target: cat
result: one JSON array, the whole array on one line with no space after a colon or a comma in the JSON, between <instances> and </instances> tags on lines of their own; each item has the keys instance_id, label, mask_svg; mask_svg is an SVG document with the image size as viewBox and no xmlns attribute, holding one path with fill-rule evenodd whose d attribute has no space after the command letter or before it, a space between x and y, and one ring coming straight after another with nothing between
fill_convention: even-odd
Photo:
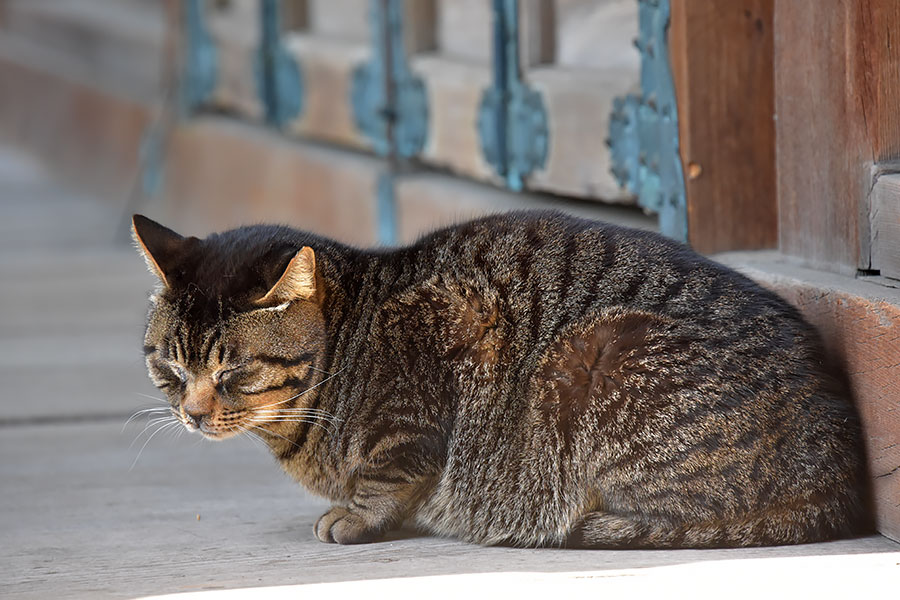
<instances>
[{"instance_id":1,"label":"cat","mask_svg":"<svg viewBox=\"0 0 900 600\"><path fill-rule=\"evenodd\" d=\"M215 440L246 432L263 439L286 472L309 490L334 502L313 528L318 540L346 544L372 542L407 520L424 532L488 545L618 548L735 547L805 543L861 534L870 528L860 424L845 383L828 367L819 337L792 306L741 275L659 235L548 212L523 212L483 218L437 231L404 248L363 250L283 226L248 226L200 239L182 236L142 216L133 217L133 238L160 285L151 297L144 347L150 379L169 396L173 413L187 428Z\"/></svg>"}]
</instances>

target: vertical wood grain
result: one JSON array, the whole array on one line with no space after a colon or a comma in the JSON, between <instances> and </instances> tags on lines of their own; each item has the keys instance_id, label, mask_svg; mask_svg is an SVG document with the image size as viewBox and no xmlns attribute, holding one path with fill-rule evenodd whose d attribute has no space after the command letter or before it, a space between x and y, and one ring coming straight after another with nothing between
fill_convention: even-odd
<instances>
[{"instance_id":1,"label":"vertical wood grain","mask_svg":"<svg viewBox=\"0 0 900 600\"><path fill-rule=\"evenodd\" d=\"M670 48L678 107L680 145L687 196L689 242L698 251L708 253L730 250L775 247L777 240L777 219L774 152L775 140L772 60L773 44L772 17L774 0L735 0L727 2L709 2L705 0L671 0Z\"/></svg>"},{"instance_id":2,"label":"vertical wood grain","mask_svg":"<svg viewBox=\"0 0 900 600\"><path fill-rule=\"evenodd\" d=\"M816 0L777 0L775 14L775 75L780 249L785 253L803 258L811 265L843 273L871 267L868 199L873 164L900 156L900 4L893 0L835 0L824 6Z\"/></svg>"}]
</instances>

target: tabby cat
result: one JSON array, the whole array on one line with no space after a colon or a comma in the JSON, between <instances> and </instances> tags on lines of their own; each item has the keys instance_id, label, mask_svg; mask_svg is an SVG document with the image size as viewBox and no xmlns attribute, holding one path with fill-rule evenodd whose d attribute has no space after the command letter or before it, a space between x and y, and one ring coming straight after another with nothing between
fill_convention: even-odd
<instances>
[{"instance_id":1,"label":"tabby cat","mask_svg":"<svg viewBox=\"0 0 900 600\"><path fill-rule=\"evenodd\" d=\"M160 285L151 298L144 350L151 380L165 392L177 417L188 428L216 440L248 431L264 440L287 474L334 505L313 527L318 540L343 544L375 541L407 519L421 530L483 544L609 548L729 547L803 543L858 534L869 527L860 425L844 383L828 369L817 334L790 305L742 276L661 236L549 212L521 212L484 218L434 232L407 248L362 250L282 226L249 226L200 239L182 236L140 215L133 217L134 239Z\"/></svg>"}]
</instances>

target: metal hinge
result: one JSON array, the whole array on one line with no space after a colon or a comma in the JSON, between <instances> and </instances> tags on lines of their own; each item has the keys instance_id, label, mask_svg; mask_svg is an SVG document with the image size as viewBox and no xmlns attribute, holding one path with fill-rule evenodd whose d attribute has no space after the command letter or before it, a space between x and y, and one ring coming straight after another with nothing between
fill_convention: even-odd
<instances>
[{"instance_id":1,"label":"metal hinge","mask_svg":"<svg viewBox=\"0 0 900 600\"><path fill-rule=\"evenodd\" d=\"M426 141L428 119L427 98L424 83L412 73L407 63L403 34L403 0L372 0L370 4L370 20L372 24L373 53L371 61L357 67L353 73L351 93L351 101L356 124L372 142L376 152L381 155L395 154L402 158L410 158L419 154Z\"/></svg>"},{"instance_id":2,"label":"metal hinge","mask_svg":"<svg viewBox=\"0 0 900 600\"><path fill-rule=\"evenodd\" d=\"M478 127L484 158L506 182L508 188L518 191L522 189L524 178L534 170L544 166L547 158L549 139L547 114L541 95L536 91L529 89L522 80L519 61L518 6L517 0L493 0L494 25L493 48L493 83L483 94L478 117Z\"/></svg>"},{"instance_id":3,"label":"metal hinge","mask_svg":"<svg viewBox=\"0 0 900 600\"><path fill-rule=\"evenodd\" d=\"M280 127L298 116L302 110L303 92L303 82L300 66L281 44L281 26L279 0L262 0L260 8L261 12L261 44L255 58L254 69L258 93L264 104L267 123L276 127Z\"/></svg>"},{"instance_id":4,"label":"metal hinge","mask_svg":"<svg viewBox=\"0 0 900 600\"><path fill-rule=\"evenodd\" d=\"M679 150L677 111L674 84L668 52L669 0L639 0L639 34L635 44L641 54L641 94L616 98L610 119L608 143L611 149L612 171L620 185L636 195L640 206L659 215L660 232L679 241L687 242L687 215L685 186Z\"/></svg>"},{"instance_id":5,"label":"metal hinge","mask_svg":"<svg viewBox=\"0 0 900 600\"><path fill-rule=\"evenodd\" d=\"M204 0L188 0L183 4L184 14L184 63L180 84L180 105L183 113L189 113L205 102L215 88L217 72L217 60L216 49L212 39L204 24Z\"/></svg>"}]
</instances>

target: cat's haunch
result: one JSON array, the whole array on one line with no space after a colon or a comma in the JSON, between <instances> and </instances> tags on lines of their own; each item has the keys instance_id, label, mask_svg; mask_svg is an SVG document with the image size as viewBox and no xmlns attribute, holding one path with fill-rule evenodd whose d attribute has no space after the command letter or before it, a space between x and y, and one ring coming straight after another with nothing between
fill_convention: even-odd
<instances>
[{"instance_id":1,"label":"cat's haunch","mask_svg":"<svg viewBox=\"0 0 900 600\"><path fill-rule=\"evenodd\" d=\"M135 216L132 229L139 249L160 282L151 299L144 348L151 380L167 394L175 414L187 427L215 440L246 432L264 440L289 475L335 505L315 523L315 535L324 542L355 543L374 541L406 519L425 531L485 544L618 548L724 547L804 543L858 534L870 527L860 425L845 383L829 369L818 334L783 300L733 271L657 235L547 212L521 212L484 218L434 232L409 247L366 251L282 226L249 226L200 239L186 238L144 217Z\"/></svg>"}]
</instances>

